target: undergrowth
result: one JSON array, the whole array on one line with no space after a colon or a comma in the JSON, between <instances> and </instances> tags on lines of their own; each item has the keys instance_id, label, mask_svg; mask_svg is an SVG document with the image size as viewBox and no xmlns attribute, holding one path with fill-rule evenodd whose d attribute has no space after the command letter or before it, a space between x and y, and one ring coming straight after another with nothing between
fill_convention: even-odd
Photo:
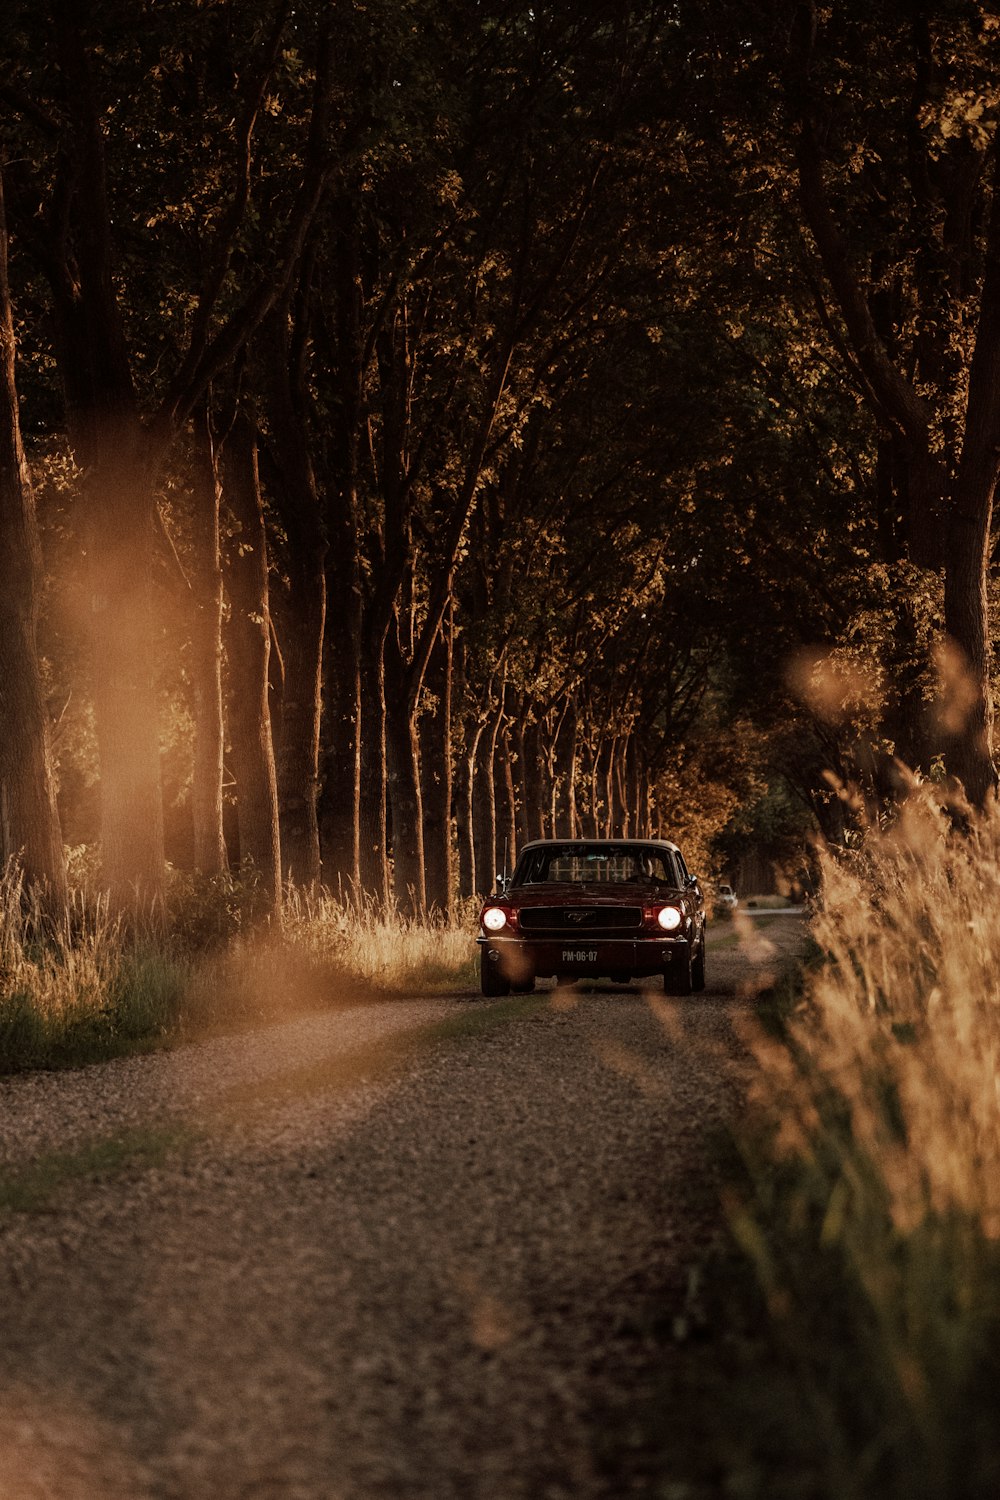
<instances>
[{"instance_id":1,"label":"undergrowth","mask_svg":"<svg viewBox=\"0 0 1000 1500\"><path fill-rule=\"evenodd\" d=\"M54 917L12 864L0 875L0 1072L79 1065L241 1025L264 1023L325 1006L402 994L448 993L474 984L472 927L461 912L452 922L419 922L366 905L345 906L326 895L287 890L281 927L259 920L260 896L253 876L173 877L162 909L124 921L110 912L106 898L85 884L75 889L67 909Z\"/></svg>"},{"instance_id":2,"label":"undergrowth","mask_svg":"<svg viewBox=\"0 0 1000 1500\"><path fill-rule=\"evenodd\" d=\"M1000 1490L1000 1008L1000 817L996 811L958 826L927 789L917 789L888 826L869 829L857 848L823 855L823 895L811 924L816 950L797 984L770 999L751 1042L757 1063L751 1107L738 1128L738 1158L729 1164L728 1219L746 1276L732 1254L715 1270L710 1365L702 1361L699 1478L750 1500L812 1496L824 1500L993 1500Z\"/></svg>"}]
</instances>

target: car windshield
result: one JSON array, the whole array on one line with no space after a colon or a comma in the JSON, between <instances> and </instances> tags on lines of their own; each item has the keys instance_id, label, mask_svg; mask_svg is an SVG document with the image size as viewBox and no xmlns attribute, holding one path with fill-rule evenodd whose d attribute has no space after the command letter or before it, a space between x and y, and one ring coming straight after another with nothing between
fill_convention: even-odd
<instances>
[{"instance_id":1,"label":"car windshield","mask_svg":"<svg viewBox=\"0 0 1000 1500\"><path fill-rule=\"evenodd\" d=\"M527 850L521 858L513 880L515 886L555 883L567 884L664 885L676 888L680 883L673 854L669 851L653 847L567 844Z\"/></svg>"}]
</instances>

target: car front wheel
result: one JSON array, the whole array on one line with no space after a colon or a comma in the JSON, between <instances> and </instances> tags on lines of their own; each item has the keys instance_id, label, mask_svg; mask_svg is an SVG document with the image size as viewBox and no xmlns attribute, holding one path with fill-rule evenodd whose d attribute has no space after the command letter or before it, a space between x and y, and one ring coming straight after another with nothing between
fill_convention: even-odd
<instances>
[{"instance_id":1,"label":"car front wheel","mask_svg":"<svg viewBox=\"0 0 1000 1500\"><path fill-rule=\"evenodd\" d=\"M674 960L664 974L664 992L674 995L690 995L694 987L694 975L690 949L685 948L684 953L677 953Z\"/></svg>"},{"instance_id":2,"label":"car front wheel","mask_svg":"<svg viewBox=\"0 0 1000 1500\"><path fill-rule=\"evenodd\" d=\"M490 961L487 944L481 944L480 949L480 982L482 995L489 998L495 998L508 995L510 991L510 983L502 974L499 961Z\"/></svg>"},{"instance_id":3,"label":"car front wheel","mask_svg":"<svg viewBox=\"0 0 1000 1500\"><path fill-rule=\"evenodd\" d=\"M698 953L691 966L692 986L693 991L698 992L704 991L706 982L705 975L705 943L703 934Z\"/></svg>"}]
</instances>

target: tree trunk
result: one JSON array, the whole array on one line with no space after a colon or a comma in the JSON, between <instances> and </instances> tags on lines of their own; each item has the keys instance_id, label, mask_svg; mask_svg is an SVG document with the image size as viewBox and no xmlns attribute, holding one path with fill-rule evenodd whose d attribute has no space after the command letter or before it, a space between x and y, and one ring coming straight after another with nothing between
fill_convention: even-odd
<instances>
[{"instance_id":1,"label":"tree trunk","mask_svg":"<svg viewBox=\"0 0 1000 1500\"><path fill-rule=\"evenodd\" d=\"M509 724L505 721L499 741L499 792L498 819L499 841L507 874L512 872L518 851L518 832L516 795L513 764L513 752L509 730Z\"/></svg>"},{"instance_id":2,"label":"tree trunk","mask_svg":"<svg viewBox=\"0 0 1000 1500\"><path fill-rule=\"evenodd\" d=\"M360 866L361 890L373 897L383 911L388 911L391 903L387 857L388 838L385 706L385 678L381 642L374 646L367 642L363 655L362 678L360 836Z\"/></svg>"},{"instance_id":3,"label":"tree trunk","mask_svg":"<svg viewBox=\"0 0 1000 1500\"><path fill-rule=\"evenodd\" d=\"M268 485L277 506L286 538L288 586L280 614L284 681L277 748L277 771L283 874L306 887L318 883L321 875L318 808L322 667L326 605L326 545L302 404L301 378L294 368L288 298L278 303L261 329L268 426L268 450L274 462Z\"/></svg>"},{"instance_id":4,"label":"tree trunk","mask_svg":"<svg viewBox=\"0 0 1000 1500\"><path fill-rule=\"evenodd\" d=\"M551 738L544 757L544 766L548 785L547 789L548 816L547 837L557 837L559 828L562 803L562 782L558 752L559 741L562 727L560 722L556 727L554 734Z\"/></svg>"},{"instance_id":5,"label":"tree trunk","mask_svg":"<svg viewBox=\"0 0 1000 1500\"><path fill-rule=\"evenodd\" d=\"M61 160L59 189L65 196L63 234L46 266L52 284L56 322L56 345L71 441L83 475L81 517L88 568L91 621L91 672L100 768L102 875L117 905L158 898L163 888L164 856L152 587L152 556L155 514L154 475L163 452L142 431L118 298L104 152L104 126L87 53L71 7L59 7L52 16L71 129L71 148Z\"/></svg>"},{"instance_id":6,"label":"tree trunk","mask_svg":"<svg viewBox=\"0 0 1000 1500\"><path fill-rule=\"evenodd\" d=\"M385 645L386 699L385 725L388 790L392 821L393 884L398 908L409 915L422 918L426 909L426 895L423 836L423 816L418 734L414 710L410 699L408 676L397 633L398 621L388 632Z\"/></svg>"},{"instance_id":7,"label":"tree trunk","mask_svg":"<svg viewBox=\"0 0 1000 1500\"><path fill-rule=\"evenodd\" d=\"M459 764L457 805L459 884L461 898L469 898L477 893L479 886L476 863L475 824L475 802L476 780L475 772L480 742L486 727L482 721L467 723L465 746Z\"/></svg>"},{"instance_id":8,"label":"tree trunk","mask_svg":"<svg viewBox=\"0 0 1000 1500\"><path fill-rule=\"evenodd\" d=\"M241 861L248 862L260 875L266 909L280 917L282 891L277 787L269 697L270 625L267 546L257 467L256 436L249 418L240 412L222 450L223 497L234 522L235 535L228 554L227 581L231 608L227 636L229 725L233 771L236 782Z\"/></svg>"},{"instance_id":9,"label":"tree trunk","mask_svg":"<svg viewBox=\"0 0 1000 1500\"><path fill-rule=\"evenodd\" d=\"M282 851L285 876L307 887L319 882L321 874L318 807L322 658L326 602L325 577L320 554L300 553L289 566L289 595L284 613L286 627L281 642L285 670L277 765Z\"/></svg>"},{"instance_id":10,"label":"tree trunk","mask_svg":"<svg viewBox=\"0 0 1000 1500\"><path fill-rule=\"evenodd\" d=\"M526 842L545 836L540 744L540 729L537 721L532 721L525 727L519 726L518 752L521 769L522 803L522 820Z\"/></svg>"},{"instance_id":11,"label":"tree trunk","mask_svg":"<svg viewBox=\"0 0 1000 1500\"><path fill-rule=\"evenodd\" d=\"M563 791L562 814L556 836L574 838L579 834L576 789L579 725L575 701L571 708L560 739L559 776Z\"/></svg>"},{"instance_id":12,"label":"tree trunk","mask_svg":"<svg viewBox=\"0 0 1000 1500\"><path fill-rule=\"evenodd\" d=\"M614 759L614 775L613 788L615 813L614 818L614 836L627 838L631 836L631 824L626 775L626 764L631 739L630 735L626 735L624 741L617 744Z\"/></svg>"},{"instance_id":13,"label":"tree trunk","mask_svg":"<svg viewBox=\"0 0 1000 1500\"><path fill-rule=\"evenodd\" d=\"M496 853L497 831L496 809L495 752L501 714L498 712L491 727L480 736L476 761L473 804L472 808L475 855L476 889L478 896L485 897L494 890L497 867Z\"/></svg>"},{"instance_id":14,"label":"tree trunk","mask_svg":"<svg viewBox=\"0 0 1000 1500\"><path fill-rule=\"evenodd\" d=\"M1000 158L995 156L992 201L980 316L970 374L963 448L949 522L945 592L945 628L964 658L971 700L963 730L953 740L948 759L949 767L962 782L973 805L982 806L998 787L998 774L992 751L993 705L991 686L991 642L987 589L987 573L994 496L1000 460L1000 238Z\"/></svg>"},{"instance_id":15,"label":"tree trunk","mask_svg":"<svg viewBox=\"0 0 1000 1500\"><path fill-rule=\"evenodd\" d=\"M452 857L452 730L453 618L450 611L429 663L426 685L434 699L432 709L423 716L421 723L421 763L423 771L421 786L424 810L424 848L426 872L426 897L429 908L447 916L451 910L453 890Z\"/></svg>"},{"instance_id":16,"label":"tree trunk","mask_svg":"<svg viewBox=\"0 0 1000 1500\"><path fill-rule=\"evenodd\" d=\"M614 786L614 771L618 740L615 734L607 745L607 759L602 782L603 808L603 816L602 837L613 838L615 823Z\"/></svg>"},{"instance_id":17,"label":"tree trunk","mask_svg":"<svg viewBox=\"0 0 1000 1500\"><path fill-rule=\"evenodd\" d=\"M363 305L357 204L345 196L335 206L336 231L332 242L332 261L334 325L330 327L322 313L329 300L321 296L316 324L337 394L329 409L331 472L326 485L325 512L329 544L327 554L328 586L327 635L324 653L325 693L325 738L320 813L324 883L359 893L361 888L361 771L363 602L360 555L359 444L363 428L363 386L366 355L361 323Z\"/></svg>"},{"instance_id":18,"label":"tree trunk","mask_svg":"<svg viewBox=\"0 0 1000 1500\"><path fill-rule=\"evenodd\" d=\"M156 674L157 642L152 609L152 558L155 505L142 431L131 416L124 413L120 422L109 422L102 431L101 456L84 481L91 615L91 672L101 773L101 829L103 877L117 905L157 898L163 889L164 855Z\"/></svg>"},{"instance_id":19,"label":"tree trunk","mask_svg":"<svg viewBox=\"0 0 1000 1500\"><path fill-rule=\"evenodd\" d=\"M66 904L66 871L51 771L46 710L38 660L36 634L41 559L34 504L21 441L15 367L15 339L7 269L7 243L2 176L0 172L0 788L5 808L3 856L20 855L27 880L47 889L54 905Z\"/></svg>"},{"instance_id":20,"label":"tree trunk","mask_svg":"<svg viewBox=\"0 0 1000 1500\"><path fill-rule=\"evenodd\" d=\"M984 474L980 505L974 509L958 511L952 516L949 531L949 552L945 583L945 619L947 634L960 650L960 667L965 676L967 703L958 732L946 735L947 766L963 785L967 796L974 806L981 807L998 785L997 768L991 751L994 714L990 677L990 644L986 569L988 558L992 493L995 481L986 482Z\"/></svg>"},{"instance_id":21,"label":"tree trunk","mask_svg":"<svg viewBox=\"0 0 1000 1500\"><path fill-rule=\"evenodd\" d=\"M324 724L326 742L323 753L323 781L319 809L323 881L326 886L344 896L356 895L361 886L361 847L362 685L359 633L353 633L353 620L345 620L339 607L328 612L327 644L324 657L325 695L327 706ZM332 622L342 622L344 629L330 628Z\"/></svg>"},{"instance_id":22,"label":"tree trunk","mask_svg":"<svg viewBox=\"0 0 1000 1500\"><path fill-rule=\"evenodd\" d=\"M191 637L191 674L194 723L192 794L195 870L212 876L227 869L227 855L223 831L224 728L222 698L222 653L223 586L219 522L221 489L208 410L204 405L196 416L193 483Z\"/></svg>"}]
</instances>

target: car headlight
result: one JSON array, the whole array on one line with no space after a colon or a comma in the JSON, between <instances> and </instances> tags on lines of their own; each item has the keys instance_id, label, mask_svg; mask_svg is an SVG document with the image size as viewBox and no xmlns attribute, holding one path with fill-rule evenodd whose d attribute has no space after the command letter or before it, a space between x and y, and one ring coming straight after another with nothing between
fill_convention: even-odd
<instances>
[{"instance_id":1,"label":"car headlight","mask_svg":"<svg viewBox=\"0 0 1000 1500\"><path fill-rule=\"evenodd\" d=\"M675 907L668 906L661 909L657 915L657 920L660 927L669 932L676 931L682 924L683 916L680 910Z\"/></svg>"},{"instance_id":2,"label":"car headlight","mask_svg":"<svg viewBox=\"0 0 1000 1500\"><path fill-rule=\"evenodd\" d=\"M507 923L507 913L499 907L489 907L484 911L481 919L483 927L489 931L496 932L502 929Z\"/></svg>"}]
</instances>

